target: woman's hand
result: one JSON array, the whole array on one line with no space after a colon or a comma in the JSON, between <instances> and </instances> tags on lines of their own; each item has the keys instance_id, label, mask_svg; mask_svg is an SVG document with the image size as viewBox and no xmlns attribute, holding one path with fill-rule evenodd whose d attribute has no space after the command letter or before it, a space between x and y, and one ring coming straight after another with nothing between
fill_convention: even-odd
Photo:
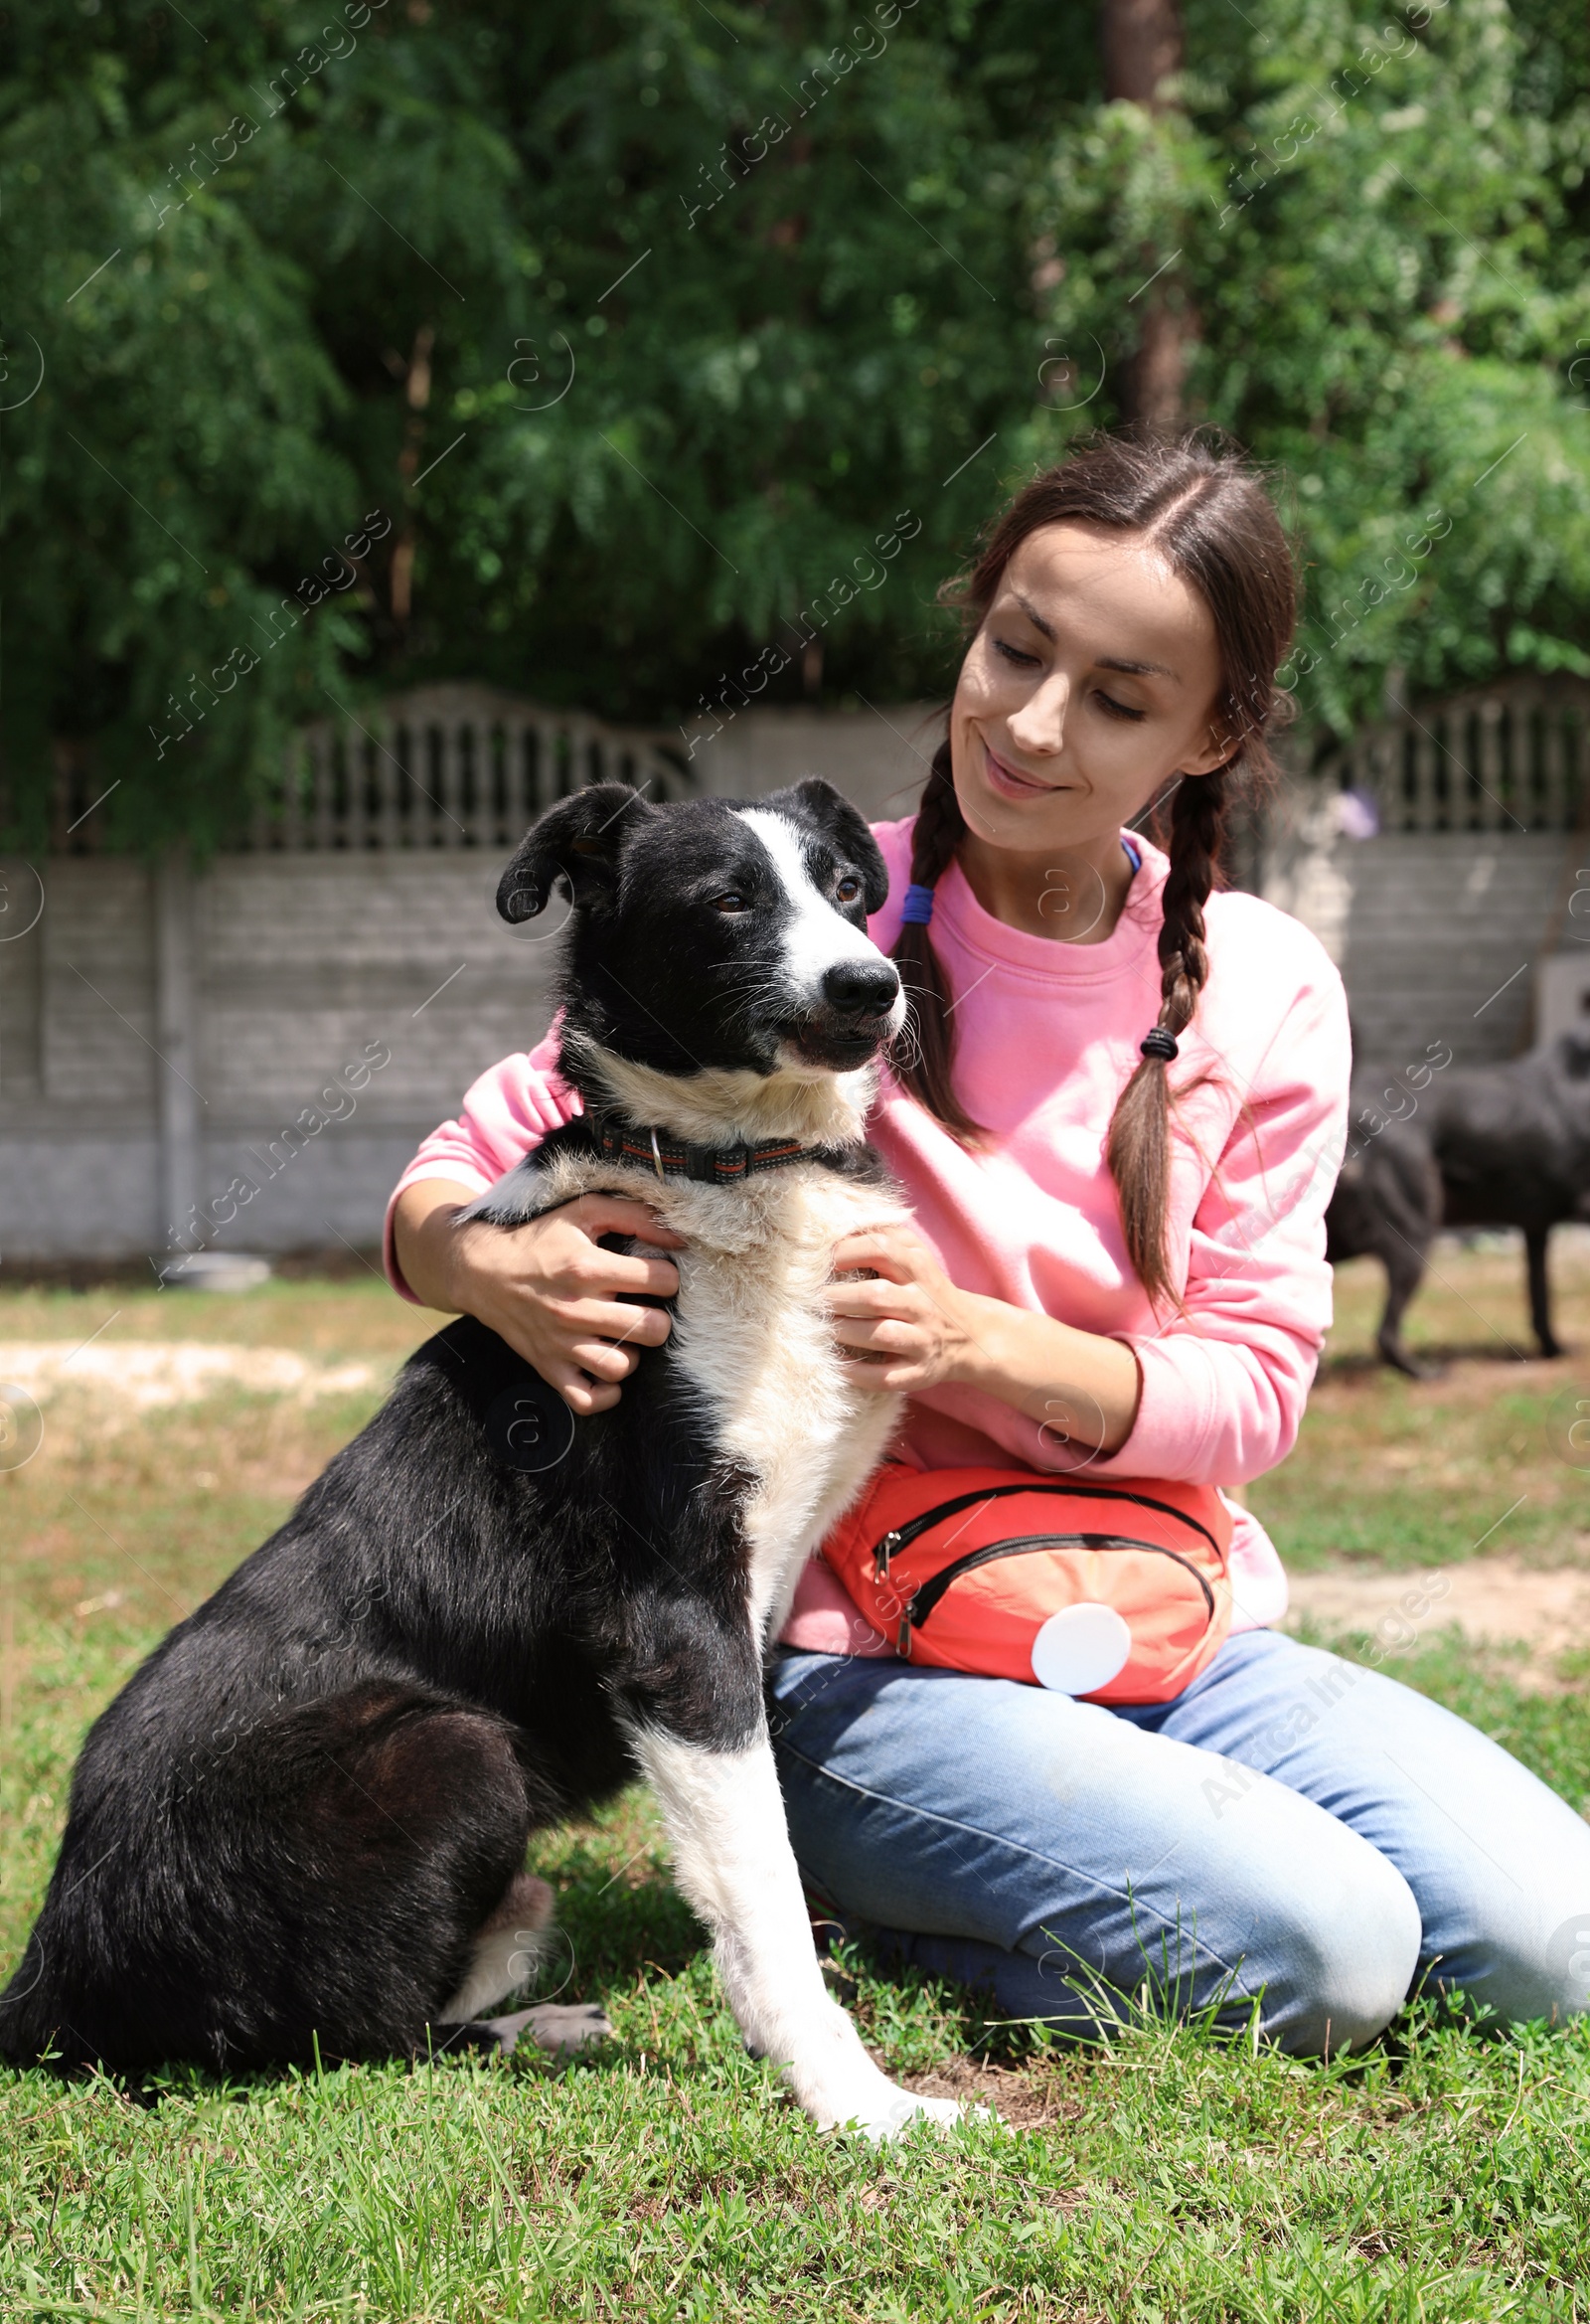
<instances>
[{"instance_id":1,"label":"woman's hand","mask_svg":"<svg viewBox=\"0 0 1590 2324\"><path fill-rule=\"evenodd\" d=\"M833 1281L826 1294L838 1341L847 1354L857 1358L857 1384L877 1391L914 1391L965 1377L974 1350L973 1300L951 1283L931 1246L916 1230L903 1223L846 1237L836 1248Z\"/></svg>"},{"instance_id":2,"label":"woman's hand","mask_svg":"<svg viewBox=\"0 0 1590 2324\"><path fill-rule=\"evenodd\" d=\"M838 1340L860 1388L909 1393L951 1383L973 1387L1035 1421L1043 1449L1068 1456L1074 1448L1111 1455L1124 1446L1136 1418L1142 1379L1130 1346L997 1299L963 1291L950 1281L929 1243L909 1225L895 1224L846 1238L836 1248L833 1280L825 1294Z\"/></svg>"},{"instance_id":3,"label":"woman's hand","mask_svg":"<svg viewBox=\"0 0 1590 2324\"><path fill-rule=\"evenodd\" d=\"M662 1252L683 1247L683 1242L642 1202L610 1195L586 1195L519 1228L507 1229L480 1222L457 1225L459 1213L475 1196L454 1184L430 1180L406 1190L398 1207L396 1233L398 1260L408 1285L421 1300L445 1312L469 1313L495 1331L582 1417L608 1409L618 1401L621 1383L635 1370L641 1349L662 1345L672 1321L662 1309L633 1304L635 1293L672 1298L679 1289L678 1269ZM632 1236L656 1246L659 1255L628 1255L601 1248L599 1237Z\"/></svg>"}]
</instances>

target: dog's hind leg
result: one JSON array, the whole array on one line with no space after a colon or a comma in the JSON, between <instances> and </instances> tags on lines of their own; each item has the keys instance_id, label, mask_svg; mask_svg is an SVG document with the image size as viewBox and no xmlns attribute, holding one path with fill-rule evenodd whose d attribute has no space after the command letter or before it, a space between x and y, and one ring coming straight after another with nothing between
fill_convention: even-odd
<instances>
[{"instance_id":1,"label":"dog's hind leg","mask_svg":"<svg viewBox=\"0 0 1590 2324\"><path fill-rule=\"evenodd\" d=\"M855 2123L875 2140L894 2135L916 2116L955 2121L961 2110L951 2101L919 2097L892 2084L869 2057L850 2018L828 1994L817 1959L771 1750L758 1705L756 1732L739 1748L713 1748L649 1726L633 1732L633 1747L653 1787L669 1831L680 1889L714 1933L716 1963L747 2047L782 2068L798 2100L822 2127Z\"/></svg>"},{"instance_id":2,"label":"dog's hind leg","mask_svg":"<svg viewBox=\"0 0 1590 2324\"><path fill-rule=\"evenodd\" d=\"M6 2017L4 2040L13 2056L55 2028L63 2070L94 2062L131 2073L188 2061L218 2071L417 2053L466 1977L485 1926L510 1901L517 1918L527 1898L516 1886L533 1817L511 1728L502 1720L400 1681L377 1680L268 1714L182 1748L153 1787L120 1729L101 1723L79 1764L69 1829L33 1942L44 1977ZM540 1890L524 1920L547 1918Z\"/></svg>"},{"instance_id":3,"label":"dog's hind leg","mask_svg":"<svg viewBox=\"0 0 1590 2324\"><path fill-rule=\"evenodd\" d=\"M531 1979L542 1961L554 1904L553 1893L546 1883L523 1871L515 1875L504 1898L486 1920L475 1939L470 1964L463 1981L441 2010L443 2021L473 2020Z\"/></svg>"},{"instance_id":4,"label":"dog's hind leg","mask_svg":"<svg viewBox=\"0 0 1590 2324\"><path fill-rule=\"evenodd\" d=\"M594 2006L549 2002L501 2019L483 2015L535 1976L551 1940L554 1896L547 1884L521 1868L531 1820L523 1771L513 1753L511 1733L502 1721L477 1711L448 1707L429 1711L400 1748L366 1752L356 1775L361 1795L377 1805L385 1792L417 1850L408 1867L410 1881L429 1898L428 1944L404 1945L406 1975L398 1976L389 1960L386 1985L368 1988L389 2013L385 2046L393 2051L470 2047L481 2042L506 2053L523 2037L560 2054L582 2049L612 2032L604 2015ZM515 1867L484 1917L477 1914L488 1864L498 1868L512 1859ZM430 2004L445 1960L457 1961L461 1939L468 1945L463 1973L437 2007ZM413 1895L389 1899L411 1926ZM423 1827L429 1824L434 1848L425 1852ZM542 1821L553 1803L542 1802ZM425 1777L412 1780L421 1762Z\"/></svg>"},{"instance_id":5,"label":"dog's hind leg","mask_svg":"<svg viewBox=\"0 0 1590 2324\"><path fill-rule=\"evenodd\" d=\"M483 2048L507 2055L525 2037L541 2048L559 2055L570 2055L608 2037L613 2028L596 2005L546 2002L500 2018L483 2014L537 1974L548 1950L554 1896L547 1884L525 1871L515 1876L505 1897L476 1937L469 1969L460 1987L442 2007L436 2031L440 2048Z\"/></svg>"},{"instance_id":6,"label":"dog's hind leg","mask_svg":"<svg viewBox=\"0 0 1590 2324\"><path fill-rule=\"evenodd\" d=\"M315 1862L341 1873L317 1895L322 1945L316 2005L321 2051L354 2056L418 2050L447 2024L476 2017L528 1979L537 1965L553 1907L552 1891L522 1870L533 1814L509 1724L488 1712L376 1684L309 1708L319 1746L321 1777L307 1806Z\"/></svg>"},{"instance_id":7,"label":"dog's hind leg","mask_svg":"<svg viewBox=\"0 0 1590 2324\"><path fill-rule=\"evenodd\" d=\"M1382 1147L1371 1152L1362 1174L1367 1248L1380 1257L1387 1274L1387 1299L1375 1340L1383 1361L1413 1379L1435 1378L1440 1368L1413 1356L1402 1340L1402 1320L1423 1279L1432 1243L1441 1224L1444 1198L1440 1173L1422 1137L1390 1131Z\"/></svg>"},{"instance_id":8,"label":"dog's hind leg","mask_svg":"<svg viewBox=\"0 0 1590 2324\"><path fill-rule=\"evenodd\" d=\"M1383 1362L1411 1378L1419 1380L1436 1377L1440 1368L1412 1355L1401 1338L1403 1315L1422 1282L1427 1256L1426 1248L1387 1226L1376 1247L1387 1274L1386 1300L1375 1341Z\"/></svg>"},{"instance_id":9,"label":"dog's hind leg","mask_svg":"<svg viewBox=\"0 0 1590 2324\"><path fill-rule=\"evenodd\" d=\"M1529 1227L1525 1232L1527 1282L1531 1322L1541 1357L1549 1360L1560 1357L1564 1352L1552 1329L1550 1310L1550 1291L1547 1261L1549 1227Z\"/></svg>"}]
</instances>

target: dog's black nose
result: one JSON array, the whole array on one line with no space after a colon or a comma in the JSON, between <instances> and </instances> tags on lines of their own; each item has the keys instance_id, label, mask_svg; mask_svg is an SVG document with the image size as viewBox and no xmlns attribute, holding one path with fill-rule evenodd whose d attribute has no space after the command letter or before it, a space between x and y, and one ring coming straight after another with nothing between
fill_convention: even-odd
<instances>
[{"instance_id":1,"label":"dog's black nose","mask_svg":"<svg viewBox=\"0 0 1590 2324\"><path fill-rule=\"evenodd\" d=\"M848 961L830 968L824 975L822 991L825 1003L839 1013L851 1018L875 1018L886 1014L893 1006L899 991L899 978L893 966L882 959L874 961Z\"/></svg>"}]
</instances>

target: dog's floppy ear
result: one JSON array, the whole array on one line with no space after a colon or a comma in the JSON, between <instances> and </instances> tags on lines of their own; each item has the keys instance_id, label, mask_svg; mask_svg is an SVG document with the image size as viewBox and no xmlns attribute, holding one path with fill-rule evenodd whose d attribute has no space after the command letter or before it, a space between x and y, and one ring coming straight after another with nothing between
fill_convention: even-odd
<instances>
[{"instance_id":1,"label":"dog's floppy ear","mask_svg":"<svg viewBox=\"0 0 1590 2324\"><path fill-rule=\"evenodd\" d=\"M866 911L870 915L880 911L888 895L888 874L881 854L861 811L830 782L819 776L810 776L762 803L775 809L781 800L790 801L798 819L821 829L856 867L862 876Z\"/></svg>"},{"instance_id":2,"label":"dog's floppy ear","mask_svg":"<svg viewBox=\"0 0 1590 2324\"><path fill-rule=\"evenodd\" d=\"M582 789L548 810L528 834L502 876L497 893L497 910L506 920L516 923L535 916L545 909L556 881L566 878L575 904L586 903L614 878L618 854L634 818L655 812L635 791L623 783L605 782Z\"/></svg>"}]
</instances>

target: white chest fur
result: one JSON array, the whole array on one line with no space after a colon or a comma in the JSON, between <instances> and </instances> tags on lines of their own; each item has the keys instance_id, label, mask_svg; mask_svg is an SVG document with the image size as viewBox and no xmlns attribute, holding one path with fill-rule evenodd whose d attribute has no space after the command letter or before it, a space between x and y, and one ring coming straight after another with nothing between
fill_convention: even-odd
<instances>
[{"instance_id":1,"label":"white chest fur","mask_svg":"<svg viewBox=\"0 0 1590 2324\"><path fill-rule=\"evenodd\" d=\"M752 1621L763 1638L782 1625L803 1563L883 1456L903 1400L853 1386L850 1368L838 1354L821 1292L830 1277L833 1247L846 1233L902 1215L896 1203L816 1170L799 1169L761 1198L771 1231L759 1254L738 1254L700 1242L681 1260L677 1359L717 1418L721 1444L759 1480L744 1517L751 1551ZM745 1202L751 1188L726 1200Z\"/></svg>"},{"instance_id":2,"label":"white chest fur","mask_svg":"<svg viewBox=\"0 0 1590 2324\"><path fill-rule=\"evenodd\" d=\"M834 1247L845 1235L908 1215L888 1190L856 1185L819 1166L802 1162L725 1189L656 1175L600 1158L558 1156L548 1163L536 1157L492 1191L487 1203L499 1218L509 1206L539 1209L598 1189L634 1193L684 1238L673 1336L674 1360L700 1396L716 1447L744 1465L756 1481L744 1512L753 1627L763 1640L781 1626L804 1562L883 1456L903 1400L858 1387L836 1346L821 1290L830 1279Z\"/></svg>"}]
</instances>

